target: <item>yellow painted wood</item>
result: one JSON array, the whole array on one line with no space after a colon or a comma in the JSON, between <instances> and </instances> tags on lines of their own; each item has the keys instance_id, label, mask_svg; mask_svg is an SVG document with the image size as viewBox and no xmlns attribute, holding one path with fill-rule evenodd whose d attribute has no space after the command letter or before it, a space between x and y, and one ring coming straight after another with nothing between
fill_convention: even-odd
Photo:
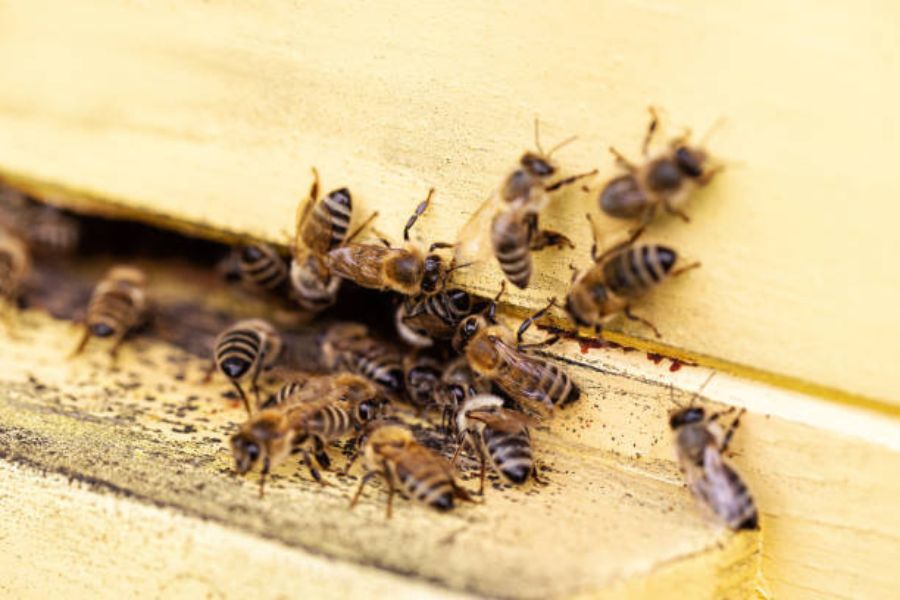
<instances>
[{"instance_id":1,"label":"yellow painted wood","mask_svg":"<svg viewBox=\"0 0 900 600\"><path fill-rule=\"evenodd\" d=\"M509 296L517 307L536 307L566 288L569 264L586 265L589 242L583 214L596 209L595 191L615 170L606 149L611 143L635 157L651 103L666 109L667 135L689 126L701 133L722 116L726 122L711 140L711 150L729 165L725 173L690 204L691 226L665 219L646 237L670 243L705 267L655 293L641 308L663 331L671 352L774 377L783 385L871 405L900 402L900 372L889 368L900 332L897 209L900 133L896 2L756 2L737 6L732 3L624 1L497 4L465 1L417 3L400 0L344 5L322 2L152 2L34 0L0 4L0 171L31 186L89 196L159 221L285 242L296 202L308 187L310 165L319 166L326 188L349 184L364 211L380 209L379 229L396 237L405 216L432 185L438 189L432 213L423 219L423 237L448 242L524 149L532 146L531 118L541 115L546 145L576 133L580 138L557 155L567 171L601 168L589 194L575 190L560 196L545 216L547 226L564 229L578 244L577 252L543 252L533 290ZM496 289L497 269L488 264L459 274L468 287L487 293ZM603 230L612 237L621 225L603 221ZM628 335L646 339L646 332L624 327Z\"/></svg>"}]
</instances>

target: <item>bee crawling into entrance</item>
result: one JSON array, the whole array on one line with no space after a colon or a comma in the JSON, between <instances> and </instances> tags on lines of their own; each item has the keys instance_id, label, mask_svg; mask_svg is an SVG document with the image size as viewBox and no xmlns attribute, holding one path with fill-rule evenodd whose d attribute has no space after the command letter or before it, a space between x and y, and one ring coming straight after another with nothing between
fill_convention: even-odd
<instances>
[{"instance_id":1,"label":"bee crawling into entrance","mask_svg":"<svg viewBox=\"0 0 900 600\"><path fill-rule=\"evenodd\" d=\"M240 383L242 379L250 378L251 388L255 395L257 407L259 403L259 390L257 384L260 373L265 369L273 366L280 354L283 346L281 337L270 323L260 318L239 321L221 333L216 339L214 346L214 358L203 382L208 382L216 369L226 376L235 388L246 409L248 416L253 414L250 403Z\"/></svg>"}]
</instances>

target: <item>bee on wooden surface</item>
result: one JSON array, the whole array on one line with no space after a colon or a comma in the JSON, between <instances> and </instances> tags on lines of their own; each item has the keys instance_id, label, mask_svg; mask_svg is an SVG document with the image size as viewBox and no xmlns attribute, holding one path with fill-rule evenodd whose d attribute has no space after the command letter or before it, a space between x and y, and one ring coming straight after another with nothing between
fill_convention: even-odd
<instances>
[{"instance_id":1,"label":"bee on wooden surface","mask_svg":"<svg viewBox=\"0 0 900 600\"><path fill-rule=\"evenodd\" d=\"M323 363L326 368L333 371L345 371L367 377L391 396L398 398L402 395L404 388L404 374L401 356L393 346L370 336L366 326L356 323L344 323L330 326L322 339L321 346Z\"/></svg>"},{"instance_id":2,"label":"bee on wooden surface","mask_svg":"<svg viewBox=\"0 0 900 600\"><path fill-rule=\"evenodd\" d=\"M238 269L243 280L248 282L252 287L268 292L276 292L283 289L288 280L288 266L285 260L274 247L267 244L255 244L241 247L238 258Z\"/></svg>"},{"instance_id":3,"label":"bee on wooden surface","mask_svg":"<svg viewBox=\"0 0 900 600\"><path fill-rule=\"evenodd\" d=\"M388 402L378 387L366 377L349 373L344 372L335 374L322 374L312 375L302 378L295 378L287 382L260 407L264 409L278 407L286 407L325 399L331 402L337 402L349 406L355 426L358 428L381 415L384 411Z\"/></svg>"},{"instance_id":4,"label":"bee on wooden surface","mask_svg":"<svg viewBox=\"0 0 900 600\"><path fill-rule=\"evenodd\" d=\"M218 335L214 344L214 359L206 377L207 382L216 368L229 379L242 400L249 416L253 414L249 401L240 383L244 379L249 379L259 405L259 392L257 381L261 371L273 365L280 355L283 345L281 337L271 324L261 319L250 319L237 322Z\"/></svg>"},{"instance_id":5,"label":"bee on wooden surface","mask_svg":"<svg viewBox=\"0 0 900 600\"><path fill-rule=\"evenodd\" d=\"M417 442L412 432L403 425L379 421L370 424L361 440L362 451L366 471L349 507L355 507L365 485L375 476L383 477L388 487L388 498L385 517L391 518L393 496L398 491L403 496L441 511L451 510L456 500L473 501L468 492L455 481L452 465L441 455Z\"/></svg>"},{"instance_id":6,"label":"bee on wooden surface","mask_svg":"<svg viewBox=\"0 0 900 600\"><path fill-rule=\"evenodd\" d=\"M66 215L52 205L34 206L26 229L30 247L37 253L45 255L63 255L70 254L75 251L79 244L81 231L78 221Z\"/></svg>"},{"instance_id":7,"label":"bee on wooden surface","mask_svg":"<svg viewBox=\"0 0 900 600\"><path fill-rule=\"evenodd\" d=\"M659 121L656 111L650 107L651 120L642 145L643 164L637 165L633 164L614 148L610 148L618 164L627 171L606 184L599 194L598 203L604 213L614 218L639 219L639 227L650 223L660 207L688 223L689 218L681 208L695 189L706 185L722 170L722 166L708 167L709 158L707 152L701 147L688 145L689 133L672 140L664 150L651 155L650 146Z\"/></svg>"},{"instance_id":8,"label":"bee on wooden surface","mask_svg":"<svg viewBox=\"0 0 900 600\"><path fill-rule=\"evenodd\" d=\"M395 317L398 332L403 340L414 347L422 348L432 346L435 339L451 339L460 321L476 309L476 298L463 290L454 288L442 291L436 294L407 297L399 306Z\"/></svg>"},{"instance_id":9,"label":"bee on wooden surface","mask_svg":"<svg viewBox=\"0 0 900 600\"><path fill-rule=\"evenodd\" d=\"M433 402L433 398L442 376L443 366L434 355L423 352L412 352L406 354L403 359L403 365L407 397L413 405L420 409L426 408Z\"/></svg>"},{"instance_id":10,"label":"bee on wooden surface","mask_svg":"<svg viewBox=\"0 0 900 600\"><path fill-rule=\"evenodd\" d=\"M452 462L454 465L463 446L469 446L479 458L481 467L479 493L483 495L486 465L489 462L493 470L504 479L516 485L524 484L530 475L540 482L534 462L528 426L532 424L532 420L522 413L514 410L503 408L503 398L490 394L480 394L468 398L460 407L456 414L456 427L458 435L458 446Z\"/></svg>"},{"instance_id":11,"label":"bee on wooden surface","mask_svg":"<svg viewBox=\"0 0 900 600\"><path fill-rule=\"evenodd\" d=\"M434 192L433 187L424 201L420 203L404 228L403 237L405 244L400 248L391 247L389 242L382 240L382 245L355 243L347 243L328 252L328 265L334 273L363 287L381 290L391 290L407 296L438 293L444 288L451 272L463 266L447 265L441 256L433 252L437 249L453 246L445 243L432 243L426 252L419 244L410 242L409 232L419 218L429 206Z\"/></svg>"},{"instance_id":12,"label":"bee on wooden surface","mask_svg":"<svg viewBox=\"0 0 900 600\"><path fill-rule=\"evenodd\" d=\"M109 353L115 357L127 334L146 320L147 316L148 301L146 292L147 277L143 271L129 266L116 266L109 270L95 288L88 305L84 323L84 333L72 356L81 353L92 336L100 338L113 338L113 344Z\"/></svg>"},{"instance_id":13,"label":"bee on wooden surface","mask_svg":"<svg viewBox=\"0 0 900 600\"><path fill-rule=\"evenodd\" d=\"M552 336L537 344L522 344L522 337L532 323L543 316L555 303L555 298L545 307L523 322L515 338L507 328L498 324L494 317L498 295L485 313L468 317L461 322L453 339L453 347L465 356L471 369L478 375L489 380L516 402L541 413L551 412L557 407L564 407L577 400L582 392L562 368L542 358L529 354L526 350L548 346L558 341L558 337Z\"/></svg>"},{"instance_id":14,"label":"bee on wooden surface","mask_svg":"<svg viewBox=\"0 0 900 600\"><path fill-rule=\"evenodd\" d=\"M11 326L11 315L15 307L21 291L22 285L30 270L31 263L28 248L20 239L0 229L0 298L4 302L3 313L7 326Z\"/></svg>"},{"instance_id":15,"label":"bee on wooden surface","mask_svg":"<svg viewBox=\"0 0 900 600\"><path fill-rule=\"evenodd\" d=\"M434 392L433 403L442 413L441 427L445 433L449 431L454 417L466 398L480 394L488 394L491 390L491 384L487 379L480 377L471 369L466 358L461 356L447 364L442 372L441 379Z\"/></svg>"},{"instance_id":16,"label":"bee on wooden surface","mask_svg":"<svg viewBox=\"0 0 900 600\"><path fill-rule=\"evenodd\" d=\"M538 219L541 212L549 202L549 194L580 179L594 175L596 171L570 176L552 183L548 180L557 173L557 167L551 158L554 152L576 138L569 138L545 153L540 145L538 120L535 120L535 144L537 152L527 151L521 156L518 167L506 176L499 188L476 212L464 227L460 237L463 241L457 252L457 260L479 260L489 247L484 242L485 233L489 232L490 246L506 279L516 286L523 289L528 286L532 273L532 252L551 246L574 246L566 236L558 232L539 228ZM488 216L491 220L489 226L484 221Z\"/></svg>"},{"instance_id":17,"label":"bee on wooden surface","mask_svg":"<svg viewBox=\"0 0 900 600\"><path fill-rule=\"evenodd\" d=\"M693 263L676 269L677 253L667 246L653 244L639 245L633 244L644 229L635 230L627 241L612 247L598 257L596 231L588 214L594 234L594 242L591 252L594 265L582 273L573 272L573 282L566 300L565 310L577 324L594 327L598 333L603 326L620 315L643 324L653 330L657 337L661 337L656 327L648 320L632 313L632 303L669 278L680 275L689 270L699 267L701 263Z\"/></svg>"},{"instance_id":18,"label":"bee on wooden surface","mask_svg":"<svg viewBox=\"0 0 900 600\"><path fill-rule=\"evenodd\" d=\"M741 410L723 434L717 423L718 419L734 408L707 416L703 407L693 406L679 409L670 413L669 424L675 435L675 446L680 467L694 496L705 505L732 530L755 530L759 528L757 509L746 485L735 470L725 462L723 456L745 411Z\"/></svg>"}]
</instances>

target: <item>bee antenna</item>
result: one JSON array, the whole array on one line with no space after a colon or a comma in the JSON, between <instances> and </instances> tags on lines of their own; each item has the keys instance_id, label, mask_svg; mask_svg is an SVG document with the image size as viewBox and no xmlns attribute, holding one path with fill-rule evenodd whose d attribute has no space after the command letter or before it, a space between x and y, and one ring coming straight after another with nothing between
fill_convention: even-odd
<instances>
[{"instance_id":1,"label":"bee antenna","mask_svg":"<svg viewBox=\"0 0 900 600\"><path fill-rule=\"evenodd\" d=\"M535 115L534 120L534 140L535 146L538 152L542 156L544 156L544 153L540 143L539 124L539 119L537 115Z\"/></svg>"},{"instance_id":2,"label":"bee antenna","mask_svg":"<svg viewBox=\"0 0 900 600\"><path fill-rule=\"evenodd\" d=\"M578 136L572 136L562 141L553 147L545 156L548 160L557 150L573 142L578 139Z\"/></svg>"},{"instance_id":3,"label":"bee antenna","mask_svg":"<svg viewBox=\"0 0 900 600\"><path fill-rule=\"evenodd\" d=\"M689 405L692 406L709 383L715 376L718 372L713 370L710 374L697 390L692 397Z\"/></svg>"},{"instance_id":4,"label":"bee antenna","mask_svg":"<svg viewBox=\"0 0 900 600\"><path fill-rule=\"evenodd\" d=\"M713 123L709 128L704 134L698 143L701 147L705 147L712 135L720 129L727 123L727 119L724 115L720 115Z\"/></svg>"}]
</instances>

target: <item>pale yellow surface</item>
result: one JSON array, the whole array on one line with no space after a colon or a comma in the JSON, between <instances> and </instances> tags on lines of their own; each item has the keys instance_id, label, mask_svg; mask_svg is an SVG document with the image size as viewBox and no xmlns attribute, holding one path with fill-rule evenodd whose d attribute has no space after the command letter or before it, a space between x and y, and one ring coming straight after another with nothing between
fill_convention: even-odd
<instances>
[{"instance_id":1,"label":"pale yellow surface","mask_svg":"<svg viewBox=\"0 0 900 600\"><path fill-rule=\"evenodd\" d=\"M649 103L665 108L670 133L688 125L701 133L722 116L727 121L712 139L711 150L729 164L727 171L687 207L692 225L664 220L647 238L666 241L705 267L649 297L640 310L658 324L672 350L788 376L794 389L806 384L892 403L900 403L900 370L888 368L900 338L898 217L900 134L897 29L900 11L896 2L784 2L769 0L750 3L586 1L497 3L392 1L340 4L321 2L148 2L33 0L0 4L0 170L34 186L53 184L187 224L285 242L295 205L308 186L310 165L317 165L328 188L349 184L363 211L382 210L379 228L395 238L406 215L432 185L439 191L422 230L428 240L452 241L458 229L532 141L531 118L541 115L547 145L575 133L581 138L557 155L567 171L601 168L590 195L577 191L559 197L546 216L546 225L566 230L578 244L577 252L546 251L538 262L534 289L510 296L515 305L534 307L566 288L569 263L586 264L589 244L583 214L596 209L595 189L615 171L606 147L612 143L634 157L644 131ZM483 293L496 289L497 269L489 264L460 275ZM610 236L619 225L603 222Z\"/></svg>"}]
</instances>

